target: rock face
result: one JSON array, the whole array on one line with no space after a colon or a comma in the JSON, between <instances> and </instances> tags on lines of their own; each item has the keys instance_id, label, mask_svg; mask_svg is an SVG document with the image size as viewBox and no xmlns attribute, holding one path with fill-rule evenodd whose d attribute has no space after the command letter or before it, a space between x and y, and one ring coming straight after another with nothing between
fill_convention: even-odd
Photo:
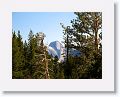
<instances>
[{"instance_id":1,"label":"rock face","mask_svg":"<svg viewBox=\"0 0 120 97\"><path fill-rule=\"evenodd\" d=\"M58 56L59 60L60 61L64 61L63 53L65 53L65 49L62 44L58 41L54 41L50 43L48 49L48 53L53 56L53 57Z\"/></svg>"},{"instance_id":2,"label":"rock face","mask_svg":"<svg viewBox=\"0 0 120 97\"><path fill-rule=\"evenodd\" d=\"M57 52L54 50L55 49L49 46L48 47L48 51L49 55L52 55L53 57L58 56Z\"/></svg>"},{"instance_id":3,"label":"rock face","mask_svg":"<svg viewBox=\"0 0 120 97\"><path fill-rule=\"evenodd\" d=\"M48 47L48 53L53 56L53 57L58 56L59 62L63 62L65 58L64 59L64 55L66 55L66 50L64 46L63 48L63 45L58 41L54 41L50 43ZM74 49L70 49L70 50L69 54L73 56L80 56L80 52Z\"/></svg>"}]
</instances>

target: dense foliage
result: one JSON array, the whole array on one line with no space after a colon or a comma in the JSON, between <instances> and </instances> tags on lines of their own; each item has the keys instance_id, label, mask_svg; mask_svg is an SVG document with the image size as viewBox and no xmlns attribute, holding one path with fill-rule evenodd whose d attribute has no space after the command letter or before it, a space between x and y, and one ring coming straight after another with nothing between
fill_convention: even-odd
<instances>
[{"instance_id":1,"label":"dense foliage","mask_svg":"<svg viewBox=\"0 0 120 97\"><path fill-rule=\"evenodd\" d=\"M63 27L65 26L62 24L61 24L64 30L63 29L64 37L64 42L66 48L67 48L66 65L65 63L66 78L81 78L88 79L92 78L94 79L99 78L97 79L102 78L102 13L100 12L75 12L76 17L77 15L76 19L71 20L71 22L72 26ZM73 50L73 48L79 51L80 52L80 56L74 56L74 57L69 53L72 48Z\"/></svg>"},{"instance_id":2,"label":"dense foliage","mask_svg":"<svg viewBox=\"0 0 120 97\"><path fill-rule=\"evenodd\" d=\"M37 44L37 35L34 35L32 31L29 32L28 38L28 42L25 41L24 43L22 40L22 38L20 34L20 32L19 30L17 36L15 31L14 30L12 37L12 78L15 79L34 79L57 78L64 78L63 67L60 66L63 66L58 63L58 58L57 56L54 58L48 54L46 47L47 46L42 45L42 43L39 47Z\"/></svg>"},{"instance_id":3,"label":"dense foliage","mask_svg":"<svg viewBox=\"0 0 120 97\"><path fill-rule=\"evenodd\" d=\"M37 35L39 34L33 34L32 30L31 29L28 36L28 40L27 40L23 42L22 37L19 30L17 34L14 30L14 32L12 32L12 78L15 79L101 79L102 77L102 13L100 12L75 12L76 18L76 19L71 20L71 22L72 26L68 26L66 27L65 28L63 24L61 24L63 28L63 35L65 47L66 48L65 61L63 62L58 62L58 60L59 60L57 56L54 57L48 54L47 48L42 42L38 47L37 42ZM80 55L76 56L75 56L70 53L72 48L80 52Z\"/></svg>"}]
</instances>

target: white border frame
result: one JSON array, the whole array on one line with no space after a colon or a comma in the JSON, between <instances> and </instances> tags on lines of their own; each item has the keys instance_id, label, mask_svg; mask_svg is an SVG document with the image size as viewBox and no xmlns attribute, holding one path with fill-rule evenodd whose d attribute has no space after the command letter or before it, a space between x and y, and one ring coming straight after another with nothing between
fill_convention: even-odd
<instances>
[{"instance_id":1,"label":"white border frame","mask_svg":"<svg viewBox=\"0 0 120 97\"><path fill-rule=\"evenodd\" d=\"M114 4L111 0L107 1L103 0L100 1L96 0L80 0L76 1L72 0L43 0L45 1L37 0L29 0L31 1L25 0L19 0L21 1L15 0L17 1L11 0L13 1L9 0L7 1L0 4L1 8L3 9L0 9L1 14L0 23L0 32L3 32L0 37L0 41L5 43L5 45L3 44L1 49L0 52L1 53L0 60L0 70L2 73L2 75L0 75L0 83L0 89L3 91L114 91ZM12 34L12 12L102 12L102 37L103 35L102 43L103 47L102 48L102 76L103 74L102 79L51 79L23 79L12 79L12 38L11 40Z\"/></svg>"}]
</instances>

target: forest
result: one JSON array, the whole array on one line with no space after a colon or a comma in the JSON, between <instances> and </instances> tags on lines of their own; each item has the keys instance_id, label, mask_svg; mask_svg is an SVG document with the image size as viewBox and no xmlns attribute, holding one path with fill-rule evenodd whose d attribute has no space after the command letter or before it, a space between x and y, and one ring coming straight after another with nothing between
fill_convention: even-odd
<instances>
[{"instance_id":1,"label":"forest","mask_svg":"<svg viewBox=\"0 0 120 97\"><path fill-rule=\"evenodd\" d=\"M53 57L53 56L48 54L47 47L44 43L43 41L42 41L38 43L38 40L39 34L33 34L33 33L32 29L28 34L28 40L23 41L22 36L20 32L20 30L17 32L13 30L12 33L12 79L102 79L102 13L100 12L73 12L76 16L76 18L72 20L70 20L70 22L72 26L68 25L66 26L62 23L60 21L60 24L63 29L63 37L64 41L63 42L65 46L66 50L66 54L63 54L65 59L63 62L59 62L58 56ZM74 56L70 53L71 49L75 49L80 52L80 56Z\"/></svg>"}]
</instances>

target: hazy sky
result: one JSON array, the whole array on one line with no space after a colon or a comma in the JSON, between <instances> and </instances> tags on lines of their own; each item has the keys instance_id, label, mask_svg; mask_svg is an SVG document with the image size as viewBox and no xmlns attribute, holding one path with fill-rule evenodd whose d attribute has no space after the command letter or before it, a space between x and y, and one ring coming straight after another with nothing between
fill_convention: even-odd
<instances>
[{"instance_id":1,"label":"hazy sky","mask_svg":"<svg viewBox=\"0 0 120 97\"><path fill-rule=\"evenodd\" d=\"M57 40L61 42L62 40L63 42L63 29L60 24L61 23L62 23L66 26L71 25L70 22L70 21L76 17L73 12L13 12L12 15L12 29L16 31L16 33L19 29L20 30L23 40L27 40L28 38L28 34L31 28L31 30L32 30L34 34L38 32L42 32L45 33L46 36L44 42L49 44L50 42L55 41Z\"/></svg>"}]
</instances>

